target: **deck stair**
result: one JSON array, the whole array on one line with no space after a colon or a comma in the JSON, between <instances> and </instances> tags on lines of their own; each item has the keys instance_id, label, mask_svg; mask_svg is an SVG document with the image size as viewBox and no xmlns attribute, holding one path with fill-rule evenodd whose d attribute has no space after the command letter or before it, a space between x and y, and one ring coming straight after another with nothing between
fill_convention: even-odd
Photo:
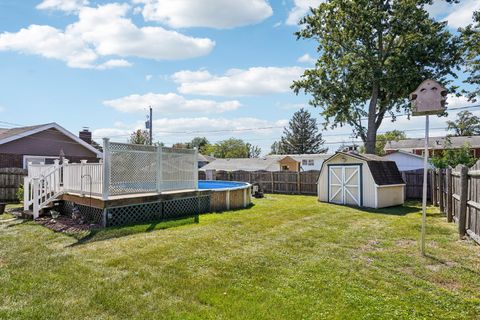
<instances>
[{"instance_id":1,"label":"deck stair","mask_svg":"<svg viewBox=\"0 0 480 320\"><path fill-rule=\"evenodd\" d=\"M63 187L61 182L63 165L59 165L57 161L54 166L48 171L36 178L32 178L26 177L24 180L24 212L30 211L34 219L39 217L41 210L51 208L53 202L57 200L64 192Z\"/></svg>"}]
</instances>

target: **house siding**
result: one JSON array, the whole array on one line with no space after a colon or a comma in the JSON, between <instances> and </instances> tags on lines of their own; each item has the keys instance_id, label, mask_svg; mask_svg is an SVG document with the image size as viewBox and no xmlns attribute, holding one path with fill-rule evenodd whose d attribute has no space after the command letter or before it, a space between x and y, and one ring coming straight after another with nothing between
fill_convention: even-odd
<instances>
[{"instance_id":1,"label":"house siding","mask_svg":"<svg viewBox=\"0 0 480 320\"><path fill-rule=\"evenodd\" d=\"M0 145L0 167L4 168L9 167L23 168L23 155L36 156L58 157L62 151L71 162L80 162L80 160L86 160L90 162L99 162L95 153L66 136L55 128L44 131L9 142Z\"/></svg>"}]
</instances>

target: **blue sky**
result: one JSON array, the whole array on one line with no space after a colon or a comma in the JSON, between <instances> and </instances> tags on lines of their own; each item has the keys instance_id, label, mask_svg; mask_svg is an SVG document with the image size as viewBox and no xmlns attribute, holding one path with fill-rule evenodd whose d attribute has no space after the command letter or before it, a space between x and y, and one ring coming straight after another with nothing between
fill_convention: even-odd
<instances>
[{"instance_id":1,"label":"blue sky","mask_svg":"<svg viewBox=\"0 0 480 320\"><path fill-rule=\"evenodd\" d=\"M75 133L85 126L90 127L96 139L109 135L114 141L125 141L129 132L143 126L149 103L154 107L155 139L169 144L186 141L197 135L205 136L213 142L230 137L242 138L262 147L264 153L268 153L271 143L281 135L282 127L296 110L307 103L308 97L294 95L289 88L291 81L299 76L304 69L312 66L311 57L315 57L315 42L297 41L293 34L298 28L294 23L313 5L317 5L321 0L239 0L235 1L213 0L134 0L124 1L66 0L0 0L0 122L0 127L56 122ZM471 12L480 7L479 1L467 0L456 6L437 1L429 10L436 18L448 20L452 29L469 24ZM338 147L337 143L348 139L349 127L324 132L332 152ZM422 128L423 124L418 118L412 120L402 119L396 124L385 122L380 132L396 127L411 130ZM450 99L450 106L467 105L465 98ZM433 120L432 128L445 127L445 118ZM409 136L422 136L422 131L410 131ZM433 130L433 134L444 134L444 130ZM320 110L309 108L316 117Z\"/></svg>"}]
</instances>

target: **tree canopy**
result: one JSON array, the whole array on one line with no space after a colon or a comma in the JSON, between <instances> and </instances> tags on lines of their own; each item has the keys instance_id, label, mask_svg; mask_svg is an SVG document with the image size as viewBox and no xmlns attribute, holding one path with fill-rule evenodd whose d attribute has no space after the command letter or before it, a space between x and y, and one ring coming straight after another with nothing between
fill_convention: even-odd
<instances>
[{"instance_id":1,"label":"tree canopy","mask_svg":"<svg viewBox=\"0 0 480 320\"><path fill-rule=\"evenodd\" d=\"M424 79L433 78L448 86L447 76L456 77L456 71L461 60L461 52L458 38L453 36L447 29L446 22L438 22L431 18L424 6L432 2L427 0L331 0L321 4L300 21L301 28L296 34L298 39L316 40L318 44L317 51L319 56L314 68L305 70L304 75L291 86L296 94L302 91L312 96L310 104L321 109L325 127L351 126L355 135L364 141L367 153L374 153L377 139L377 132L386 116L390 116L393 122L397 112L410 110L408 96ZM456 88L450 86L451 92Z\"/></svg>"},{"instance_id":2,"label":"tree canopy","mask_svg":"<svg viewBox=\"0 0 480 320\"><path fill-rule=\"evenodd\" d=\"M453 131L455 136L465 136L480 135L480 117L473 115L470 111L464 110L466 111L459 112L455 121L446 121L448 126L446 130Z\"/></svg>"},{"instance_id":3,"label":"tree canopy","mask_svg":"<svg viewBox=\"0 0 480 320\"><path fill-rule=\"evenodd\" d=\"M218 142L213 145L209 144L204 147L204 152L209 155L212 154L217 158L251 158L258 157L261 153L261 149L257 146L247 143L241 139L230 138Z\"/></svg>"},{"instance_id":4,"label":"tree canopy","mask_svg":"<svg viewBox=\"0 0 480 320\"><path fill-rule=\"evenodd\" d=\"M322 139L322 135L319 131L316 121L307 110L301 108L299 111L295 112L287 127L284 128L283 136L281 138L280 146L278 150L285 154L307 154L324 153L328 151L328 148L323 148L324 140Z\"/></svg>"},{"instance_id":5,"label":"tree canopy","mask_svg":"<svg viewBox=\"0 0 480 320\"><path fill-rule=\"evenodd\" d=\"M473 13L473 17L474 23L462 29L460 29L463 47L465 55L465 70L468 75L466 82L472 86L472 88L468 93L469 100L476 101L480 95L480 10Z\"/></svg>"},{"instance_id":6,"label":"tree canopy","mask_svg":"<svg viewBox=\"0 0 480 320\"><path fill-rule=\"evenodd\" d=\"M377 136L377 140L375 146L375 154L380 155L385 155L385 151L384 149L387 143L391 141L398 141L407 138L405 133L404 131L396 130L391 130L393 131L389 131L382 134L378 134ZM365 147L361 147L359 152L365 153Z\"/></svg>"}]
</instances>

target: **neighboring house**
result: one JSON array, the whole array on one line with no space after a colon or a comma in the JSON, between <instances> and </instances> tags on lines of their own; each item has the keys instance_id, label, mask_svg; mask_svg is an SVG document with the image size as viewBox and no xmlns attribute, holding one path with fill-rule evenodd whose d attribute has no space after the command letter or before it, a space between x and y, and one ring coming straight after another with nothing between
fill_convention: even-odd
<instances>
[{"instance_id":1,"label":"neighboring house","mask_svg":"<svg viewBox=\"0 0 480 320\"><path fill-rule=\"evenodd\" d=\"M216 159L217 158L215 158L211 156L203 155L199 153L198 156L198 168L201 168L208 164Z\"/></svg>"},{"instance_id":2,"label":"neighboring house","mask_svg":"<svg viewBox=\"0 0 480 320\"><path fill-rule=\"evenodd\" d=\"M468 144L474 157L480 158L480 136L454 136L450 137L433 137L429 138L429 156L439 155L444 149L455 149L460 148L467 144ZM416 139L407 139L396 141L391 141L387 143L384 149L386 153L388 153L399 150L419 155L423 155L424 151L424 138L418 138Z\"/></svg>"},{"instance_id":3,"label":"neighboring house","mask_svg":"<svg viewBox=\"0 0 480 320\"><path fill-rule=\"evenodd\" d=\"M20 127L5 129L0 129L0 168L14 167L21 168L27 168L27 163L53 163L54 159L59 159L61 155L72 162L78 162L81 160L87 160L90 162L98 162L98 159L102 157L102 153L91 144L91 132L84 130L80 133L83 139L73 134L56 123L45 124L25 127Z\"/></svg>"},{"instance_id":4,"label":"neighboring house","mask_svg":"<svg viewBox=\"0 0 480 320\"><path fill-rule=\"evenodd\" d=\"M218 159L206 165L201 168L202 171L214 170L219 171L279 171L280 167L279 163L277 159L269 158L229 158L225 159Z\"/></svg>"},{"instance_id":5,"label":"neighboring house","mask_svg":"<svg viewBox=\"0 0 480 320\"><path fill-rule=\"evenodd\" d=\"M424 157L413 153L410 153L405 151L399 150L400 151L395 151L382 157L387 160L394 161L397 165L397 166L400 171L404 171L415 170L424 168ZM428 168L432 168L432 166L429 162Z\"/></svg>"},{"instance_id":6,"label":"neighboring house","mask_svg":"<svg viewBox=\"0 0 480 320\"><path fill-rule=\"evenodd\" d=\"M295 170L292 164L290 171L301 171L320 170L323 162L327 159L333 155L331 154L290 154L288 155L267 155L266 158L273 158L277 159L280 163L282 170L283 170L282 164L292 159L298 163L298 166Z\"/></svg>"},{"instance_id":7,"label":"neighboring house","mask_svg":"<svg viewBox=\"0 0 480 320\"><path fill-rule=\"evenodd\" d=\"M289 171L296 172L314 170L320 170L323 161L331 156L326 154L303 154L299 155L271 155L261 158L240 158L218 159L200 168L203 170L232 171Z\"/></svg>"}]
</instances>

